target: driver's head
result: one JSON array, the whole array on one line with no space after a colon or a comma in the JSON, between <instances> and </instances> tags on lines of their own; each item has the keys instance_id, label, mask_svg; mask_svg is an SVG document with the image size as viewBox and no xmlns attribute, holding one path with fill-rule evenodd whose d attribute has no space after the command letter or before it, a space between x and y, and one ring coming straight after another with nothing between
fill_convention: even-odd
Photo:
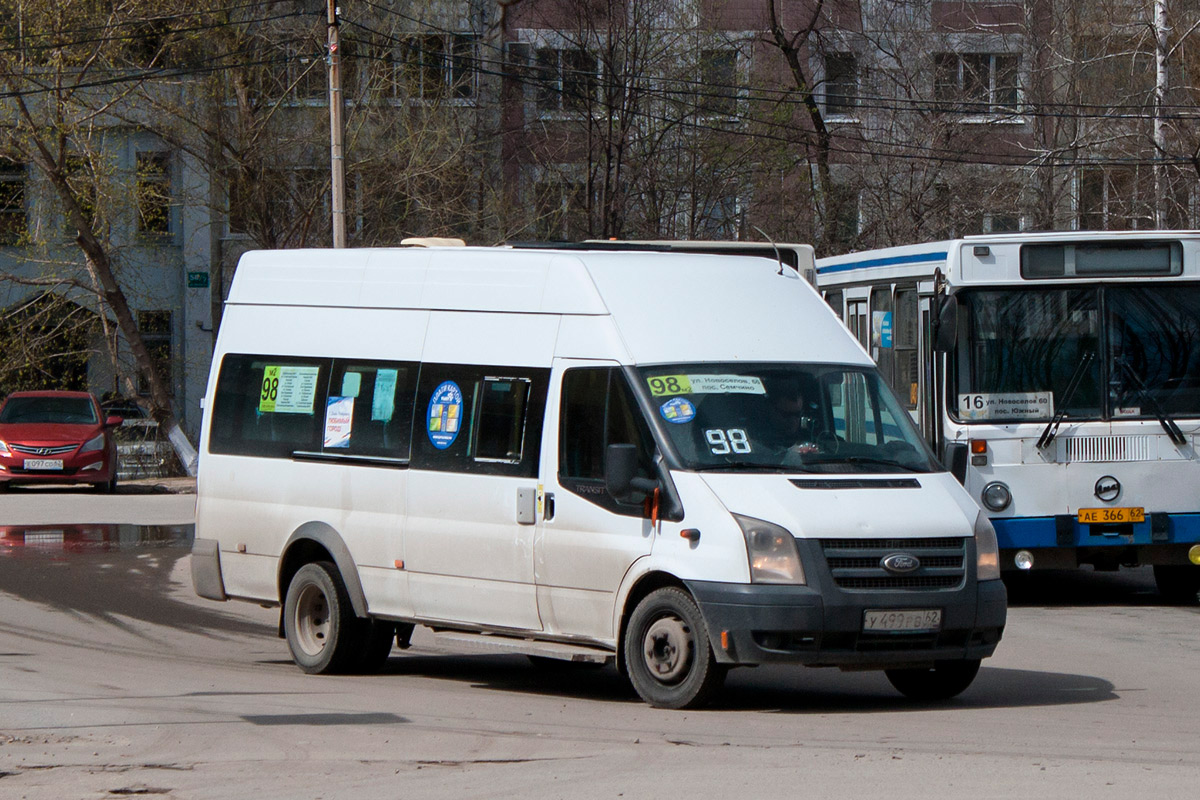
<instances>
[{"instance_id":1,"label":"driver's head","mask_svg":"<svg viewBox=\"0 0 1200 800\"><path fill-rule=\"evenodd\" d=\"M772 414L780 426L790 432L799 429L802 418L806 410L806 396L801 382L797 376L784 376L771 381L768 385L768 397Z\"/></svg>"}]
</instances>

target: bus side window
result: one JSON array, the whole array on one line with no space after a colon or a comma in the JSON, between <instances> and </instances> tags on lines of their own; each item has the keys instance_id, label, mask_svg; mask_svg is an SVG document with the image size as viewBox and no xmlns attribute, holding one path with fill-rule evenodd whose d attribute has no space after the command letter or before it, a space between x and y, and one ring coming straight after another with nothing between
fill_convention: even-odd
<instances>
[{"instance_id":1,"label":"bus side window","mask_svg":"<svg viewBox=\"0 0 1200 800\"><path fill-rule=\"evenodd\" d=\"M575 368L564 373L560 406L558 479L563 488L615 513L642 516L641 504L618 504L605 489L605 453L609 444L634 444L638 450L638 476L647 478L653 475L653 458L655 450L652 434L637 405L623 373L614 368Z\"/></svg>"},{"instance_id":2,"label":"bus side window","mask_svg":"<svg viewBox=\"0 0 1200 800\"><path fill-rule=\"evenodd\" d=\"M489 474L517 477L536 478L548 382L549 370L540 368L435 364L422 364L413 416L412 467L427 470Z\"/></svg>"},{"instance_id":3,"label":"bus side window","mask_svg":"<svg viewBox=\"0 0 1200 800\"><path fill-rule=\"evenodd\" d=\"M319 450L330 364L329 360L286 356L227 354L221 363L209 436L209 452L218 454L289 458L294 451Z\"/></svg>"},{"instance_id":4,"label":"bus side window","mask_svg":"<svg viewBox=\"0 0 1200 800\"><path fill-rule=\"evenodd\" d=\"M338 359L334 362L326 411L325 451L334 454L377 456L405 460L409 457L413 404L416 385L417 364L412 363ZM340 411L348 416L350 424L338 431L330 428L332 415Z\"/></svg>"},{"instance_id":5,"label":"bus side window","mask_svg":"<svg viewBox=\"0 0 1200 800\"><path fill-rule=\"evenodd\" d=\"M826 293L825 298L827 303L835 313L839 319L844 319L843 296L841 291L831 291Z\"/></svg>"}]
</instances>

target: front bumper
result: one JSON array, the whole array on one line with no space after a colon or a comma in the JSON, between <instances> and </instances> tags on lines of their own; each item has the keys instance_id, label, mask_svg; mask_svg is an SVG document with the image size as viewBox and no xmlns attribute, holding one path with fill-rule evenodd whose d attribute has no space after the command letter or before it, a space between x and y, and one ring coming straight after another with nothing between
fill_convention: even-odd
<instances>
[{"instance_id":1,"label":"front bumper","mask_svg":"<svg viewBox=\"0 0 1200 800\"><path fill-rule=\"evenodd\" d=\"M974 576L975 547L972 539L963 542L960 580L933 587L921 580L875 589L876 583L848 584L836 578L817 541L796 540L808 579L808 585L737 584L700 581L687 582L706 622L715 656L719 662L738 664L781 663L868 669L898 666L918 666L942 660L981 659L992 655L1003 634L1007 611L1007 593L1001 580L977 581ZM941 628L934 632L864 632L866 610L941 609Z\"/></svg>"},{"instance_id":2,"label":"front bumper","mask_svg":"<svg viewBox=\"0 0 1200 800\"><path fill-rule=\"evenodd\" d=\"M1104 564L1139 564L1146 565L1186 563L1186 552L1193 545L1200 543L1200 514L1157 512L1148 510L1144 522L1106 525L1080 523L1075 515L991 519L1001 551L1001 567L1007 570L1014 569L1013 557L1019 550L1029 550L1034 556L1034 568L1074 568L1083 563Z\"/></svg>"},{"instance_id":3,"label":"front bumper","mask_svg":"<svg viewBox=\"0 0 1200 800\"><path fill-rule=\"evenodd\" d=\"M34 470L25 468L24 463L27 457L23 456L8 456L0 457L0 481L15 484L49 484L80 483L103 484L111 480L115 467L115 457L107 457L103 450L89 453L54 457L63 461L62 468L53 470Z\"/></svg>"}]
</instances>

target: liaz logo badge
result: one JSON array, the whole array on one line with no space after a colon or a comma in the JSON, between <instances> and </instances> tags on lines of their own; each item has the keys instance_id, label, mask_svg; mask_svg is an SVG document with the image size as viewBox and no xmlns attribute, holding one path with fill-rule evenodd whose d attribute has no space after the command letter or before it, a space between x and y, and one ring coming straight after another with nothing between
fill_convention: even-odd
<instances>
[{"instance_id":1,"label":"liaz logo badge","mask_svg":"<svg viewBox=\"0 0 1200 800\"><path fill-rule=\"evenodd\" d=\"M1115 477L1109 476L1102 476L1096 483L1094 489L1094 493L1097 498L1106 502L1116 500L1120 494L1121 490L1121 485Z\"/></svg>"},{"instance_id":2,"label":"liaz logo badge","mask_svg":"<svg viewBox=\"0 0 1200 800\"><path fill-rule=\"evenodd\" d=\"M903 574L910 573L916 570L920 567L920 561L916 557L906 553L895 553L885 556L880 563L882 568L889 572L897 574Z\"/></svg>"}]
</instances>

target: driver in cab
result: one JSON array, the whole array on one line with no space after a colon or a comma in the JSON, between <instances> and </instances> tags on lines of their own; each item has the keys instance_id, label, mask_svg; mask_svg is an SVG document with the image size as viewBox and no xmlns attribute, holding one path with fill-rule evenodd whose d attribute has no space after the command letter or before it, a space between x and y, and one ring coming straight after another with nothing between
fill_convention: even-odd
<instances>
[{"instance_id":1,"label":"driver in cab","mask_svg":"<svg viewBox=\"0 0 1200 800\"><path fill-rule=\"evenodd\" d=\"M808 385L797 374L766 379L768 405L758 439L760 445L773 451L783 453L811 454L820 450L816 441L817 411L816 386Z\"/></svg>"}]
</instances>

